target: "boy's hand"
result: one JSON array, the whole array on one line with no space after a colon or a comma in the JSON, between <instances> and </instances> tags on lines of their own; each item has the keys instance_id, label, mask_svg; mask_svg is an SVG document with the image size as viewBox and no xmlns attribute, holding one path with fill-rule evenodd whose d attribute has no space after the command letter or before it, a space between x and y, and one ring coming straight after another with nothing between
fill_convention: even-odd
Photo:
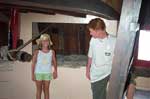
<instances>
[{"instance_id":1,"label":"boy's hand","mask_svg":"<svg viewBox=\"0 0 150 99\"><path fill-rule=\"evenodd\" d=\"M53 74L53 78L56 79L57 79L58 75L57 76L57 71L54 71Z\"/></svg>"},{"instance_id":2,"label":"boy's hand","mask_svg":"<svg viewBox=\"0 0 150 99\"><path fill-rule=\"evenodd\" d=\"M86 70L86 77L89 81L90 79L90 70Z\"/></svg>"}]
</instances>

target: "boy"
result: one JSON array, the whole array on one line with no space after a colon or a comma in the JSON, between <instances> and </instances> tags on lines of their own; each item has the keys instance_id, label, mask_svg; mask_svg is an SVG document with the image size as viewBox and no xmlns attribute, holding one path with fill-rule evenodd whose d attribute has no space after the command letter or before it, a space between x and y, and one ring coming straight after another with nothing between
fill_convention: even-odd
<instances>
[{"instance_id":1,"label":"boy","mask_svg":"<svg viewBox=\"0 0 150 99\"><path fill-rule=\"evenodd\" d=\"M91 79L91 86L93 97L93 99L106 99L106 93L107 83L109 79L109 76L111 72L112 61L114 52L115 44L116 39L113 37L107 34L106 29L106 28L105 24L103 20L99 18L96 18L91 20L88 25L88 28L92 37L90 41L90 43L88 55L88 60L86 68L86 76L90 81Z\"/></svg>"}]
</instances>

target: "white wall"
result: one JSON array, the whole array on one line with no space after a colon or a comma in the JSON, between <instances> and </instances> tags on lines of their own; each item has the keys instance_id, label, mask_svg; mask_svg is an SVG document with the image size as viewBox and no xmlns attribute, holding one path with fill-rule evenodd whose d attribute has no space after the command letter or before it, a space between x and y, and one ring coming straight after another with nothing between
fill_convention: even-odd
<instances>
[{"instance_id":1,"label":"white wall","mask_svg":"<svg viewBox=\"0 0 150 99\"><path fill-rule=\"evenodd\" d=\"M25 26L26 25L25 27L29 30L26 30L32 34L32 22L38 22L53 23L83 23L87 24L91 19L96 18L96 16L88 15L87 14L86 18L82 18L76 17L65 15L60 14L52 15L47 15L36 13L23 13L21 14L22 24L23 22ZM102 19L105 21L106 25L107 29L106 27L107 32L113 35L116 35L117 27L117 21L113 20L108 20ZM23 34L22 32L24 31L21 31L22 35Z\"/></svg>"}]
</instances>

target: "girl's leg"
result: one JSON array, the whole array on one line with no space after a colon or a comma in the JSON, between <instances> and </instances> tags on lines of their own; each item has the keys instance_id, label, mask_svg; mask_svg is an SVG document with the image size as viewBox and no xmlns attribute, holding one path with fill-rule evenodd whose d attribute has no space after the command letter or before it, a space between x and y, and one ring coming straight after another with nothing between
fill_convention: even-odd
<instances>
[{"instance_id":1,"label":"girl's leg","mask_svg":"<svg viewBox=\"0 0 150 99\"><path fill-rule=\"evenodd\" d=\"M42 81L36 81L36 90L37 88L36 95L36 99L41 99L42 89Z\"/></svg>"},{"instance_id":2,"label":"girl's leg","mask_svg":"<svg viewBox=\"0 0 150 99\"><path fill-rule=\"evenodd\" d=\"M49 99L49 91L50 81L43 81L43 87L44 95L44 99Z\"/></svg>"}]
</instances>

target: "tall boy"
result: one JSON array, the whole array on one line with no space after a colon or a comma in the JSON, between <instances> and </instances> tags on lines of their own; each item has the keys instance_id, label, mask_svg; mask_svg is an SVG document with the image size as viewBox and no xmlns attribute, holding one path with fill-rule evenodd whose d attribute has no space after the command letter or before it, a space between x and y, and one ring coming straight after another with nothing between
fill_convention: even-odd
<instances>
[{"instance_id":1,"label":"tall boy","mask_svg":"<svg viewBox=\"0 0 150 99\"><path fill-rule=\"evenodd\" d=\"M93 99L106 99L106 91L107 85L109 78L110 72L111 74L112 63L114 52L116 38L110 35L106 32L106 28L105 24L103 20L99 18L96 18L91 20L88 25L88 28L92 37L90 41L88 56L88 60L86 68L86 76L90 81L91 79L91 86L93 97Z\"/></svg>"}]
</instances>

